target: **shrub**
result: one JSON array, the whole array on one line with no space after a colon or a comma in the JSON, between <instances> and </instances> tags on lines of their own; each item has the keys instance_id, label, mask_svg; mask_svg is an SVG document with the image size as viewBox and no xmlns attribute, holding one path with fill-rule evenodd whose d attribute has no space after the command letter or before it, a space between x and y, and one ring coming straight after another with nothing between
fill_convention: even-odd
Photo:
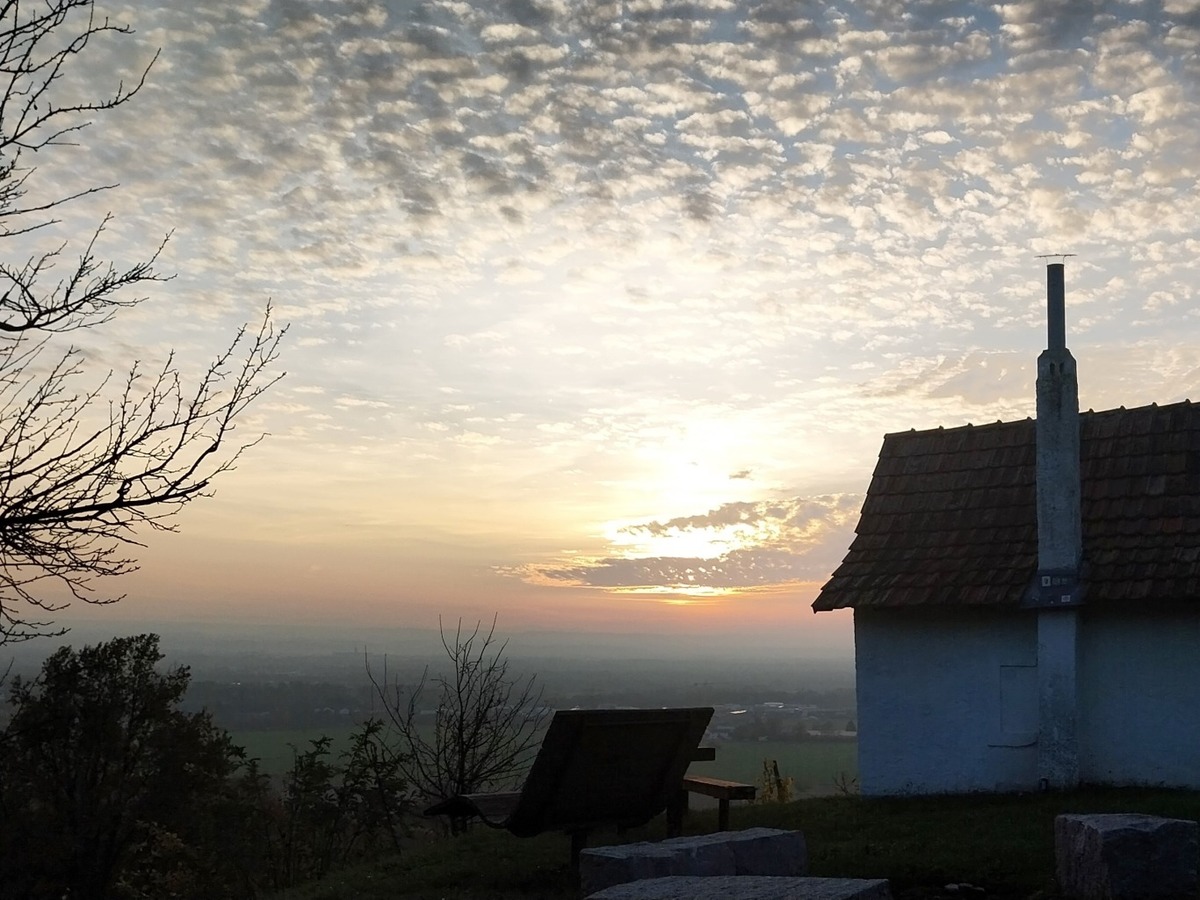
<instances>
[{"instance_id":1,"label":"shrub","mask_svg":"<svg viewBox=\"0 0 1200 900\"><path fill-rule=\"evenodd\" d=\"M253 820L254 772L225 732L215 727L206 713L185 714L178 709L190 676L183 666L161 674L154 667L162 659L157 636L145 633L75 650L64 646L48 658L35 681L14 678L10 690L13 718L0 736L0 880L9 896L90 898L160 896L169 881L171 897L219 896L248 891L253 877L253 851L244 840L229 840L230 823Z\"/></svg>"},{"instance_id":2,"label":"shrub","mask_svg":"<svg viewBox=\"0 0 1200 900\"><path fill-rule=\"evenodd\" d=\"M283 795L272 804L274 813L269 820L266 864L274 887L281 888L325 876L331 869L387 851L399 851L404 825L406 781L400 773L400 760L381 739L383 722L372 718L351 736L351 745L340 757L340 764L331 759L330 739L324 736L311 741L307 751L294 750L293 766L284 778Z\"/></svg>"},{"instance_id":3,"label":"shrub","mask_svg":"<svg viewBox=\"0 0 1200 900\"><path fill-rule=\"evenodd\" d=\"M763 803L775 802L782 803L792 802L794 790L794 778L781 776L778 761L764 758L762 772L758 785L760 789L758 795L758 802Z\"/></svg>"}]
</instances>

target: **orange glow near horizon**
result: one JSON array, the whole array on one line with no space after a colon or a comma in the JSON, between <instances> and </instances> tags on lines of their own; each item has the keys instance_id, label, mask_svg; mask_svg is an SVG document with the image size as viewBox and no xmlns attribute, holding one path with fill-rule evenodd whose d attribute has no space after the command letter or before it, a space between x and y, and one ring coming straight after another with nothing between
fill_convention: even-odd
<instances>
[{"instance_id":1,"label":"orange glow near horizon","mask_svg":"<svg viewBox=\"0 0 1200 900\"><path fill-rule=\"evenodd\" d=\"M659 634L683 637L731 633L746 643L762 639L774 644L791 634L798 648L851 647L849 613L812 614L810 605L821 583L803 582L752 590L729 590L705 596L688 596L665 589L601 588L558 584L543 588L478 567L443 567L437 559L401 559L382 571L366 562L365 550L325 564L318 573L303 567L304 554L286 546L247 547L232 541L204 548L199 557L183 552L150 554L142 571L128 577L123 586L129 597L115 606L98 609L75 604L71 615L122 623L170 620L244 622L267 628L316 627L336 621L338 629L438 628L438 621L489 621L498 613L501 633L540 632ZM388 570L402 578L402 583L388 584ZM241 599L253 592L253 603Z\"/></svg>"}]
</instances>

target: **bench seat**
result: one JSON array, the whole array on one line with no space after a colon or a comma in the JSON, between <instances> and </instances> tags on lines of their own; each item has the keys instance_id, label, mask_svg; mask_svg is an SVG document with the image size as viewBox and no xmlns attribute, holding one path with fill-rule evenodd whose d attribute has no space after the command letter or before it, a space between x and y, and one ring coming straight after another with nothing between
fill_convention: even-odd
<instances>
[{"instance_id":1,"label":"bench seat","mask_svg":"<svg viewBox=\"0 0 1200 900\"><path fill-rule=\"evenodd\" d=\"M731 800L754 800L756 796L756 787L750 784L698 775L685 775L682 784L682 791L697 793L718 799L718 826L720 831L728 830L729 818L729 806Z\"/></svg>"}]
</instances>

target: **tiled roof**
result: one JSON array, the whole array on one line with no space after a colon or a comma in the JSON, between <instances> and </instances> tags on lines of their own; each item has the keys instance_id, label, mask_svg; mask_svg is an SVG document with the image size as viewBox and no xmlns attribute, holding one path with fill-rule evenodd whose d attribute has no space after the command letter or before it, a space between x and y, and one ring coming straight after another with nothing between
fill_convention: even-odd
<instances>
[{"instance_id":1,"label":"tiled roof","mask_svg":"<svg viewBox=\"0 0 1200 900\"><path fill-rule=\"evenodd\" d=\"M812 606L815 610L940 605L1017 607L1037 569L1034 420L886 435L851 548ZM1165 601L1200 602L1200 404L1184 403L1081 413L1081 485L1085 602L1089 604Z\"/></svg>"}]
</instances>

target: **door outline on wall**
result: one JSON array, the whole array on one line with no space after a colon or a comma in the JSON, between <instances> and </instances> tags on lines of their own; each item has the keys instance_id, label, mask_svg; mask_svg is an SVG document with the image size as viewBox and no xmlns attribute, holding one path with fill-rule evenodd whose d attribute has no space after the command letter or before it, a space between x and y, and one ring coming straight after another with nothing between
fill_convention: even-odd
<instances>
[{"instance_id":1,"label":"door outline on wall","mask_svg":"<svg viewBox=\"0 0 1200 900\"><path fill-rule=\"evenodd\" d=\"M1039 723L1037 665L1002 665L998 667L996 687L996 720L993 740L989 741L989 746L1000 747L1027 747L1037 744Z\"/></svg>"}]
</instances>

